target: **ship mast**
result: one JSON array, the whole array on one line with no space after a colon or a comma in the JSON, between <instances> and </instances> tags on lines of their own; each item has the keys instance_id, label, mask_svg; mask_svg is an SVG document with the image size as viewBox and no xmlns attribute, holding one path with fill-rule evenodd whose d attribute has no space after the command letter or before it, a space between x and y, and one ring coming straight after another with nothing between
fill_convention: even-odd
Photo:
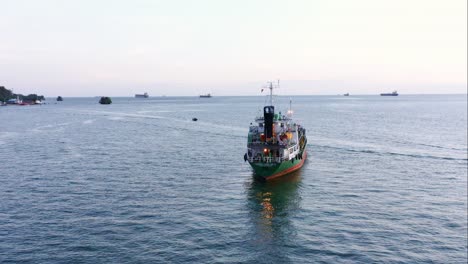
<instances>
[{"instance_id":1,"label":"ship mast","mask_svg":"<svg viewBox=\"0 0 468 264\"><path fill-rule=\"evenodd\" d=\"M292 105L292 98L290 98L289 105L289 109L287 113L290 118L291 118L293 114Z\"/></svg>"},{"instance_id":2,"label":"ship mast","mask_svg":"<svg viewBox=\"0 0 468 264\"><path fill-rule=\"evenodd\" d=\"M270 90L270 105L273 105L272 100L273 102L273 94L272 96L273 90L273 83L271 82L269 82L269 87L268 87Z\"/></svg>"},{"instance_id":3,"label":"ship mast","mask_svg":"<svg viewBox=\"0 0 468 264\"><path fill-rule=\"evenodd\" d=\"M269 94L270 100L270 105L273 105L273 91L274 87L273 82L269 81L271 82L268 82L268 87L267 87L270 91L270 96ZM280 82L279 78L277 81L277 84L275 88L279 88Z\"/></svg>"}]
</instances>

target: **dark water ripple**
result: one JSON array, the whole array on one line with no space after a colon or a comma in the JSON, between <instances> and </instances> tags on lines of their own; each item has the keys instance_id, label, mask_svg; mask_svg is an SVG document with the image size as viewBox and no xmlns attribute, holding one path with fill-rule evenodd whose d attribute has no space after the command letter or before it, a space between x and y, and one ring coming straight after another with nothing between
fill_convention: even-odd
<instances>
[{"instance_id":1,"label":"dark water ripple","mask_svg":"<svg viewBox=\"0 0 468 264\"><path fill-rule=\"evenodd\" d=\"M297 117L309 131L309 159L300 171L277 181L263 183L254 181L249 166L243 162L247 128L263 99L253 97L230 97L201 100L197 98L155 98L148 100L116 98L111 106L99 106L93 98L67 99L61 104L51 104L38 107L2 107L0 115L7 125L0 128L0 158L3 162L0 180L0 263L467 263L467 163L466 96L402 96L398 98L363 97L355 98L313 96L294 98ZM195 115L200 122L190 121Z\"/></svg>"},{"instance_id":2,"label":"dark water ripple","mask_svg":"<svg viewBox=\"0 0 468 264\"><path fill-rule=\"evenodd\" d=\"M347 148L343 148L330 146L317 145L313 145L314 147L318 147L320 152L320 148L336 149L336 150L352 152L363 153L375 155L381 155L400 156L413 158L434 159L448 160L461 161L468 161L468 159L466 158L445 157L441 157L429 155L405 154L407 153L384 152L382 152L371 150L360 150ZM454 149L452 148L448 148L452 150ZM466 152L465 155L466 157Z\"/></svg>"}]
</instances>

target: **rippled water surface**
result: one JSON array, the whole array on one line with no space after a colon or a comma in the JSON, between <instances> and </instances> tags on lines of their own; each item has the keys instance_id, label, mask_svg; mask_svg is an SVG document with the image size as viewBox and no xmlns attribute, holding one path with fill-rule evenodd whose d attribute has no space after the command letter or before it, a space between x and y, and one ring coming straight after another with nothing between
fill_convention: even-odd
<instances>
[{"instance_id":1,"label":"rippled water surface","mask_svg":"<svg viewBox=\"0 0 468 264\"><path fill-rule=\"evenodd\" d=\"M396 97L362 96L321 96L293 97L294 116L308 129L308 161L300 171L276 181L265 183L254 181L250 167L244 160L248 127L264 102L261 97L215 97L208 99L189 97L170 97L145 99L113 98L113 105L98 105L98 98L68 98L57 104L51 99L44 106L0 107L0 159L2 163L0 174L0 263L31 263L355 263L467 263L467 95L404 96ZM286 110L289 98L280 98L278 108ZM190 121L197 116L198 122Z\"/></svg>"}]
</instances>

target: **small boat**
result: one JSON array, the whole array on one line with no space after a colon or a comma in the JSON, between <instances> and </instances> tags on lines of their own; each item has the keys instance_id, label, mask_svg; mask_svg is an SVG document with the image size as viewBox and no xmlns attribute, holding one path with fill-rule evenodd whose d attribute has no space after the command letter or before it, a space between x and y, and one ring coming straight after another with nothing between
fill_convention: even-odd
<instances>
[{"instance_id":1,"label":"small boat","mask_svg":"<svg viewBox=\"0 0 468 264\"><path fill-rule=\"evenodd\" d=\"M200 95L200 98L211 98L212 97L210 93L202 95Z\"/></svg>"},{"instance_id":2,"label":"small boat","mask_svg":"<svg viewBox=\"0 0 468 264\"><path fill-rule=\"evenodd\" d=\"M379 95L384 96L396 96L400 95L396 92L398 91L394 91L391 93L382 93Z\"/></svg>"},{"instance_id":3,"label":"small boat","mask_svg":"<svg viewBox=\"0 0 468 264\"><path fill-rule=\"evenodd\" d=\"M111 98L109 97L101 97L101 99L99 101L100 104L111 104L112 102Z\"/></svg>"},{"instance_id":4,"label":"small boat","mask_svg":"<svg viewBox=\"0 0 468 264\"><path fill-rule=\"evenodd\" d=\"M301 168L307 156L306 149L307 142L306 129L292 119L291 100L290 103L290 108L285 115L280 112L276 113L272 98L273 87L273 83L270 81L268 89L270 89L270 104L263 107L263 116L260 116L255 119L255 124L250 126L248 135L247 146L247 153L244 154L244 161L249 162L254 172L254 177L264 180L270 180L288 174Z\"/></svg>"},{"instance_id":5,"label":"small boat","mask_svg":"<svg viewBox=\"0 0 468 264\"><path fill-rule=\"evenodd\" d=\"M193 119L192 117L192 121L197 121L198 119L194 117Z\"/></svg>"},{"instance_id":6,"label":"small boat","mask_svg":"<svg viewBox=\"0 0 468 264\"><path fill-rule=\"evenodd\" d=\"M345 93L345 94L342 95L344 96L349 96L349 93Z\"/></svg>"},{"instance_id":7,"label":"small boat","mask_svg":"<svg viewBox=\"0 0 468 264\"><path fill-rule=\"evenodd\" d=\"M56 100L57 101L63 101L63 98L60 96L58 96Z\"/></svg>"},{"instance_id":8,"label":"small boat","mask_svg":"<svg viewBox=\"0 0 468 264\"><path fill-rule=\"evenodd\" d=\"M7 100L7 102L5 103L9 104L24 105L22 100L21 100L18 95L16 98L11 99Z\"/></svg>"},{"instance_id":9,"label":"small boat","mask_svg":"<svg viewBox=\"0 0 468 264\"><path fill-rule=\"evenodd\" d=\"M148 92L147 94L146 92L143 94L135 94L135 98L149 98Z\"/></svg>"}]
</instances>

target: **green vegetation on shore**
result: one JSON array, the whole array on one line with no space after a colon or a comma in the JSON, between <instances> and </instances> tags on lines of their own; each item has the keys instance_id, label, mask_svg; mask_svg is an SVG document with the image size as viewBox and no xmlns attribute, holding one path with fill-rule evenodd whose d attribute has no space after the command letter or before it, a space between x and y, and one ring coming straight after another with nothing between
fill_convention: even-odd
<instances>
[{"instance_id":1,"label":"green vegetation on shore","mask_svg":"<svg viewBox=\"0 0 468 264\"><path fill-rule=\"evenodd\" d=\"M20 94L16 94L12 92L13 91L7 89L3 86L0 86L0 102L5 102L9 100L10 99L14 99L18 96L21 100L26 101L45 100L44 96L35 94L24 95Z\"/></svg>"}]
</instances>

